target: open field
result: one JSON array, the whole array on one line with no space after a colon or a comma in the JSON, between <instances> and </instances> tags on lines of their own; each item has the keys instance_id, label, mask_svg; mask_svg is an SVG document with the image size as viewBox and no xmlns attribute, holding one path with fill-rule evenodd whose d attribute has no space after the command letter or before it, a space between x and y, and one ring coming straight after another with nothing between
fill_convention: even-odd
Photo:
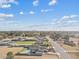
<instances>
[{"instance_id":1,"label":"open field","mask_svg":"<svg viewBox=\"0 0 79 59\"><path fill-rule=\"evenodd\" d=\"M20 41L16 42L16 45L31 45L35 43L37 41ZM43 44L45 45L49 44L48 41L44 41Z\"/></svg>"},{"instance_id":2,"label":"open field","mask_svg":"<svg viewBox=\"0 0 79 59\"><path fill-rule=\"evenodd\" d=\"M35 41L20 41L16 42L16 45L31 45L35 43Z\"/></svg>"},{"instance_id":3,"label":"open field","mask_svg":"<svg viewBox=\"0 0 79 59\"><path fill-rule=\"evenodd\" d=\"M79 59L79 52L72 52L68 54L73 58L71 59Z\"/></svg>"},{"instance_id":4,"label":"open field","mask_svg":"<svg viewBox=\"0 0 79 59\"><path fill-rule=\"evenodd\" d=\"M57 55L44 55L42 56L15 56L15 59L58 59Z\"/></svg>"},{"instance_id":5,"label":"open field","mask_svg":"<svg viewBox=\"0 0 79 59\"><path fill-rule=\"evenodd\" d=\"M64 44L62 46L65 50L70 52L73 51L77 51L77 47L75 46L71 47L73 46L69 46Z\"/></svg>"},{"instance_id":6,"label":"open field","mask_svg":"<svg viewBox=\"0 0 79 59\"><path fill-rule=\"evenodd\" d=\"M1 59L5 58L7 53L11 51L11 53L12 51L14 55L15 54L23 49L24 48L18 47L9 48L7 47L0 47L0 57Z\"/></svg>"}]
</instances>

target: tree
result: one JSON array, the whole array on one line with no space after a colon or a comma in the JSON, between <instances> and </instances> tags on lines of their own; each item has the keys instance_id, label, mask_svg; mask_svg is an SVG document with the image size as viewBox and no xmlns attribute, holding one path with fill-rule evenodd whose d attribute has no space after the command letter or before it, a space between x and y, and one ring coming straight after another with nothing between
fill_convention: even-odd
<instances>
[{"instance_id":1,"label":"tree","mask_svg":"<svg viewBox=\"0 0 79 59\"><path fill-rule=\"evenodd\" d=\"M79 50L79 40L77 44L78 46L78 52Z\"/></svg>"},{"instance_id":2,"label":"tree","mask_svg":"<svg viewBox=\"0 0 79 59\"><path fill-rule=\"evenodd\" d=\"M69 35L65 35L64 38L64 42L69 42Z\"/></svg>"},{"instance_id":3,"label":"tree","mask_svg":"<svg viewBox=\"0 0 79 59\"><path fill-rule=\"evenodd\" d=\"M7 55L6 59L14 59L13 53L12 52L8 52Z\"/></svg>"},{"instance_id":4,"label":"tree","mask_svg":"<svg viewBox=\"0 0 79 59\"><path fill-rule=\"evenodd\" d=\"M55 42L56 41L62 36L58 33L53 32L55 33L51 34L50 38L51 36L52 40L53 38Z\"/></svg>"}]
</instances>

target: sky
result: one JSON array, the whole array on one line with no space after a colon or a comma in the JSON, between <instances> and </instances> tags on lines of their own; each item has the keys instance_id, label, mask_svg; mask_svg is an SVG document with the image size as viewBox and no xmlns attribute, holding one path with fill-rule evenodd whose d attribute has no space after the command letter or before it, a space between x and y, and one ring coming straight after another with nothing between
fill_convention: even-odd
<instances>
[{"instance_id":1,"label":"sky","mask_svg":"<svg viewBox=\"0 0 79 59\"><path fill-rule=\"evenodd\" d=\"M79 31L79 0L0 0L0 31L34 31L32 30L36 31L34 30L41 31Z\"/></svg>"}]
</instances>

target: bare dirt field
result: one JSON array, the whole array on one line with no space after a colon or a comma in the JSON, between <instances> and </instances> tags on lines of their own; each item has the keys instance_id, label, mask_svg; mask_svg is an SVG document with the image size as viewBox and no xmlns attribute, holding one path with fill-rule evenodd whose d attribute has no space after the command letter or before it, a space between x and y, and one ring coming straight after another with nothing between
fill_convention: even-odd
<instances>
[{"instance_id":1,"label":"bare dirt field","mask_svg":"<svg viewBox=\"0 0 79 59\"><path fill-rule=\"evenodd\" d=\"M0 59L5 59L7 53L11 51L11 53L12 51L14 55L15 54L23 49L24 48L18 47L9 48L7 47L0 47Z\"/></svg>"},{"instance_id":2,"label":"bare dirt field","mask_svg":"<svg viewBox=\"0 0 79 59\"><path fill-rule=\"evenodd\" d=\"M59 58L55 55L45 55L41 56L15 56L15 59L57 59Z\"/></svg>"},{"instance_id":3,"label":"bare dirt field","mask_svg":"<svg viewBox=\"0 0 79 59\"><path fill-rule=\"evenodd\" d=\"M79 59L79 52L72 52L68 54L73 58L71 59Z\"/></svg>"},{"instance_id":4,"label":"bare dirt field","mask_svg":"<svg viewBox=\"0 0 79 59\"><path fill-rule=\"evenodd\" d=\"M67 51L77 51L77 47L75 46L71 47L73 46L69 46L64 44L61 46Z\"/></svg>"}]
</instances>

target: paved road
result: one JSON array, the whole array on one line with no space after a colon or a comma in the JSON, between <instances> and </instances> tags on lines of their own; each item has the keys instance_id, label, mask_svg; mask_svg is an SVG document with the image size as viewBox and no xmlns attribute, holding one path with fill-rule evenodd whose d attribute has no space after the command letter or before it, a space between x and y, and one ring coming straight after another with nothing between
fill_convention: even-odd
<instances>
[{"instance_id":1,"label":"paved road","mask_svg":"<svg viewBox=\"0 0 79 59\"><path fill-rule=\"evenodd\" d=\"M66 52L58 43L53 41L51 38L47 37L47 38L51 44L53 48L54 48L56 52L60 54L60 56L61 56L65 59L72 59L70 57Z\"/></svg>"}]
</instances>

